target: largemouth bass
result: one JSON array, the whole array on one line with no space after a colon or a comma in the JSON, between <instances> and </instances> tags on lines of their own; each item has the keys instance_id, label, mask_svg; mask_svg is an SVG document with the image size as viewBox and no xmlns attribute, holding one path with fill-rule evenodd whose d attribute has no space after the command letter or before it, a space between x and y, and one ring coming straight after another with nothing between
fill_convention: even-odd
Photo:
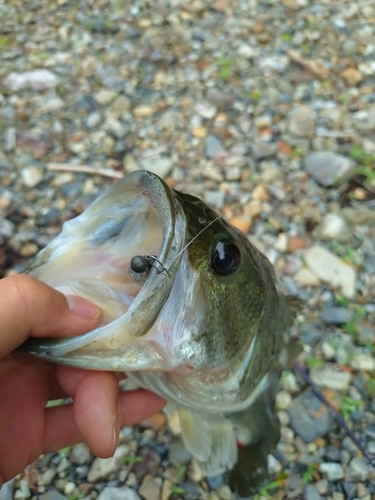
<instances>
[{"instance_id":1,"label":"largemouth bass","mask_svg":"<svg viewBox=\"0 0 375 500\"><path fill-rule=\"evenodd\" d=\"M205 475L216 475L235 466L238 454L237 442L258 447L262 442L262 461L279 437L275 409L275 385L274 375L284 348L288 343L292 314L288 303L290 299L281 293L272 266L266 257L252 245L247 237L196 197L173 190L155 174L141 170L127 175L94 201L82 214L64 224L61 234L39 253L26 272L66 294L77 294L102 308L104 318L100 327L81 336L54 340L30 340L21 347L35 355L54 362L87 369L119 371L176 405L179 413L183 441Z\"/></svg>"}]
</instances>

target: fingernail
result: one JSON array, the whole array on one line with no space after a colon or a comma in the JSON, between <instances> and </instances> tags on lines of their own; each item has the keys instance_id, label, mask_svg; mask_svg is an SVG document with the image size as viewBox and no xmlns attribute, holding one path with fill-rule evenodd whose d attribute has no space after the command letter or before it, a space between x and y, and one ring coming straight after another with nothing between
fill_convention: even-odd
<instances>
[{"instance_id":1,"label":"fingernail","mask_svg":"<svg viewBox=\"0 0 375 500\"><path fill-rule=\"evenodd\" d=\"M66 297L70 311L75 314L81 317L86 319L90 319L94 321L98 319L101 313L101 309L97 306L78 296L68 295Z\"/></svg>"}]
</instances>

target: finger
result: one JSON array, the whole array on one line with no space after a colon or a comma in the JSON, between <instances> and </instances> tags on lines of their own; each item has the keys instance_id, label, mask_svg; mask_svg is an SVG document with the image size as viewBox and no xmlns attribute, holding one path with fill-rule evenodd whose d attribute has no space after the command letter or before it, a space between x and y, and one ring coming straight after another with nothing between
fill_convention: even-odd
<instances>
[{"instance_id":1,"label":"finger","mask_svg":"<svg viewBox=\"0 0 375 500\"><path fill-rule=\"evenodd\" d=\"M59 366L57 370L57 378L61 387L74 399L74 417L78 428L84 439L96 455L103 457L107 457L112 455L115 449L117 443L119 427L116 418L117 413L118 385L118 380L115 374L110 372L91 371Z\"/></svg>"},{"instance_id":2,"label":"finger","mask_svg":"<svg viewBox=\"0 0 375 500\"><path fill-rule=\"evenodd\" d=\"M117 446L119 431L119 425L117 418L118 382L113 373L105 372L89 372L86 376L82 377L76 388L74 403L74 414L77 426L86 442L94 454L100 457L105 458L112 456Z\"/></svg>"},{"instance_id":3,"label":"finger","mask_svg":"<svg viewBox=\"0 0 375 500\"><path fill-rule=\"evenodd\" d=\"M83 441L83 437L80 432L75 421L74 414L73 404L67 404L57 407L53 407L45 409L45 429L44 438L43 453L51 453Z\"/></svg>"},{"instance_id":4,"label":"finger","mask_svg":"<svg viewBox=\"0 0 375 500\"><path fill-rule=\"evenodd\" d=\"M69 303L65 296L42 282L27 275L18 275L0 279L0 311L2 320L0 342L0 358L16 348L30 336L41 337L74 335L81 334L97 326L101 318L101 312L98 307L78 297L69 297Z\"/></svg>"},{"instance_id":5,"label":"finger","mask_svg":"<svg viewBox=\"0 0 375 500\"><path fill-rule=\"evenodd\" d=\"M58 407L47 408L45 412L45 428L44 453L50 453L85 440L85 436L81 432L75 420L75 410L72 404L69 404ZM165 401L161 398L150 392L145 390L126 391L120 395L118 403L119 427L132 425L147 418L161 410L165 406ZM97 451L95 444L95 440L100 436L100 431L98 436L90 436L87 442L94 454L104 457L112 456L113 452L107 444L105 446L109 453L102 449Z\"/></svg>"},{"instance_id":6,"label":"finger","mask_svg":"<svg viewBox=\"0 0 375 500\"><path fill-rule=\"evenodd\" d=\"M157 395L149 391L142 389L120 392L117 411L118 411L120 426L130 426L136 424L162 410L166 403L164 399Z\"/></svg>"}]
</instances>

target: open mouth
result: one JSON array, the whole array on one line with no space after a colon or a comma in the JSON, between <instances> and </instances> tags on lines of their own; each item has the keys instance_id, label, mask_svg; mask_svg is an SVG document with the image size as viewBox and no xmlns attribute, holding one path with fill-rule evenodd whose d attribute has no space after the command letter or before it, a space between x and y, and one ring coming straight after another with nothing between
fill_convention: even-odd
<instances>
[{"instance_id":1,"label":"open mouth","mask_svg":"<svg viewBox=\"0 0 375 500\"><path fill-rule=\"evenodd\" d=\"M99 198L80 216L65 223L62 233L36 257L27 273L38 278L65 294L77 294L102 308L103 318L100 327L82 336L56 340L30 341L23 347L36 355L77 366L105 369L140 369L145 355L139 356L140 337L145 341L145 335L157 316L169 293L182 256L182 249L185 242L185 221L182 211L175 206L175 199L170 189L157 177L145 171L139 171L127 176ZM148 356L154 359L154 367L165 365L165 360L151 344ZM134 264L134 257L138 257L146 265L145 269ZM143 345L142 350L148 349Z\"/></svg>"}]
</instances>

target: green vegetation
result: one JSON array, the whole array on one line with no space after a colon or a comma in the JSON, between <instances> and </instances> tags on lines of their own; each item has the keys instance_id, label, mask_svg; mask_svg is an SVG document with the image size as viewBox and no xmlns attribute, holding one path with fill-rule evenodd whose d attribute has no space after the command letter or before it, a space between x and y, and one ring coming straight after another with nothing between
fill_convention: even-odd
<instances>
[{"instance_id":1,"label":"green vegetation","mask_svg":"<svg viewBox=\"0 0 375 500\"><path fill-rule=\"evenodd\" d=\"M0 47L4 47L11 44L13 40L9 37L4 35L5 36L0 36Z\"/></svg>"},{"instance_id":2,"label":"green vegetation","mask_svg":"<svg viewBox=\"0 0 375 500\"><path fill-rule=\"evenodd\" d=\"M346 297L340 294L337 294L335 297L335 302L338 307L346 307L350 304L350 300Z\"/></svg>"},{"instance_id":3,"label":"green vegetation","mask_svg":"<svg viewBox=\"0 0 375 500\"><path fill-rule=\"evenodd\" d=\"M350 154L351 158L360 164L356 167L356 174L364 177L364 183L366 187L370 187L375 185L375 156L371 154L367 154L364 150L362 146L358 145L353 145L351 149Z\"/></svg>"},{"instance_id":4,"label":"green vegetation","mask_svg":"<svg viewBox=\"0 0 375 500\"><path fill-rule=\"evenodd\" d=\"M324 360L318 357L312 356L307 358L306 363L308 368L311 369L316 367L320 367L324 365L325 364Z\"/></svg>"},{"instance_id":5,"label":"green vegetation","mask_svg":"<svg viewBox=\"0 0 375 500\"><path fill-rule=\"evenodd\" d=\"M334 240L331 242L331 246L334 253L335 253L345 261L350 264L355 264L358 260L358 251L355 249L342 244Z\"/></svg>"},{"instance_id":6,"label":"green vegetation","mask_svg":"<svg viewBox=\"0 0 375 500\"><path fill-rule=\"evenodd\" d=\"M291 42L292 38L292 35L289 33L283 33L281 36L282 41L287 42L287 43Z\"/></svg>"},{"instance_id":7,"label":"green vegetation","mask_svg":"<svg viewBox=\"0 0 375 500\"><path fill-rule=\"evenodd\" d=\"M62 456L66 456L69 452L71 448L71 446L67 446L69 447L61 448L63 449L59 450L59 454Z\"/></svg>"},{"instance_id":8,"label":"green vegetation","mask_svg":"<svg viewBox=\"0 0 375 500\"><path fill-rule=\"evenodd\" d=\"M341 412L346 420L350 420L351 414L355 412L359 407L363 405L363 401L359 400L346 396L342 396L341 400L340 409Z\"/></svg>"},{"instance_id":9,"label":"green vegetation","mask_svg":"<svg viewBox=\"0 0 375 500\"><path fill-rule=\"evenodd\" d=\"M186 471L186 467L187 466L178 464L176 465L177 471L177 481L180 481L184 476Z\"/></svg>"},{"instance_id":10,"label":"green vegetation","mask_svg":"<svg viewBox=\"0 0 375 500\"><path fill-rule=\"evenodd\" d=\"M270 482L263 486L259 493L254 496L254 500L260 500L261 495L262 496L268 499L272 498L270 493L284 485L285 481L289 477L287 473L281 472L275 481Z\"/></svg>"},{"instance_id":11,"label":"green vegetation","mask_svg":"<svg viewBox=\"0 0 375 500\"><path fill-rule=\"evenodd\" d=\"M223 80L227 80L231 75L235 61L235 59L233 58L229 58L221 57L216 60L216 63L219 68L219 72L220 76Z\"/></svg>"},{"instance_id":12,"label":"green vegetation","mask_svg":"<svg viewBox=\"0 0 375 500\"><path fill-rule=\"evenodd\" d=\"M367 393L369 397L371 397L375 396L375 379L372 378L368 380L366 384L366 393Z\"/></svg>"},{"instance_id":13,"label":"green vegetation","mask_svg":"<svg viewBox=\"0 0 375 500\"><path fill-rule=\"evenodd\" d=\"M48 401L48 402L46 406L47 408L51 407L55 407L58 406L63 405L65 400L63 399L55 399L57 400L52 400Z\"/></svg>"},{"instance_id":14,"label":"green vegetation","mask_svg":"<svg viewBox=\"0 0 375 500\"><path fill-rule=\"evenodd\" d=\"M80 493L78 494L77 494L71 497L69 497L69 500L79 500L86 497L88 495L84 493Z\"/></svg>"},{"instance_id":15,"label":"green vegetation","mask_svg":"<svg viewBox=\"0 0 375 500\"><path fill-rule=\"evenodd\" d=\"M315 470L315 466L313 464L309 464L311 465L308 465L305 472L304 473L302 478L304 483L307 484L313 480L313 474Z\"/></svg>"},{"instance_id":16,"label":"green vegetation","mask_svg":"<svg viewBox=\"0 0 375 500\"><path fill-rule=\"evenodd\" d=\"M176 485L171 486L170 495L177 494L184 494L185 491L184 488L182 488Z\"/></svg>"},{"instance_id":17,"label":"green vegetation","mask_svg":"<svg viewBox=\"0 0 375 500\"><path fill-rule=\"evenodd\" d=\"M256 102L258 102L261 97L261 95L260 91L256 90L254 90L249 93L249 98Z\"/></svg>"},{"instance_id":18,"label":"green vegetation","mask_svg":"<svg viewBox=\"0 0 375 500\"><path fill-rule=\"evenodd\" d=\"M356 309L354 315L342 326L342 330L357 339L358 333L356 324L358 320L362 319L366 317L367 313L366 309L362 307L358 307L352 306Z\"/></svg>"}]
</instances>

